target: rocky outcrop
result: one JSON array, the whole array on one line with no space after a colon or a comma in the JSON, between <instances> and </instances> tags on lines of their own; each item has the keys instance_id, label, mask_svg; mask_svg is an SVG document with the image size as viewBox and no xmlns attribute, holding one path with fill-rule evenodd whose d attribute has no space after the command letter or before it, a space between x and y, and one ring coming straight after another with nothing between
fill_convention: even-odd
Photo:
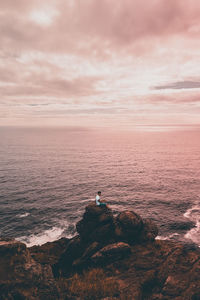
<instances>
[{"instance_id":1,"label":"rocky outcrop","mask_svg":"<svg viewBox=\"0 0 200 300\"><path fill-rule=\"evenodd\" d=\"M158 229L155 223L150 219L143 219L136 213L132 211L124 211L115 216L108 207L97 207L93 202L86 207L83 217L77 224L77 235L71 239L61 239L52 243L47 243L41 246L37 246L27 249L25 245L19 242L11 240L0 240L0 299L5 300L23 299L27 300L44 299L78 299L77 295L70 294L68 287L63 283L75 273L81 271L100 267L104 269L105 277L112 278L119 286L118 298L141 300L166 300L170 299L181 300L195 300L200 299L200 248L190 245L178 244L174 242L154 240L158 234Z\"/></svg>"},{"instance_id":2,"label":"rocky outcrop","mask_svg":"<svg viewBox=\"0 0 200 300\"><path fill-rule=\"evenodd\" d=\"M132 211L127 211L121 212L118 216L114 217L111 210L107 206L100 207L95 205L95 203L90 203L86 208L82 220L79 221L76 226L78 232L81 240L85 243L96 241L102 244L106 244L119 241L123 241L132 244L142 241L154 240L158 233L158 229L156 225L153 221L149 219L143 220L139 215Z\"/></svg>"},{"instance_id":3,"label":"rocky outcrop","mask_svg":"<svg viewBox=\"0 0 200 300\"><path fill-rule=\"evenodd\" d=\"M106 206L98 206L94 203L90 203L86 208L82 219L76 224L77 231L79 235L72 239L69 243L65 251L61 256L60 260L53 266L54 274L58 274L66 276L73 270L77 270L84 267L94 265L99 259L94 259L96 250L96 252L100 251L96 257L99 257L100 253L102 253L100 249L104 249L105 246L112 245L118 245L118 259L125 257L122 255L123 251L120 242L127 243L131 245L145 241L153 241L155 238L158 232L157 226L150 220L143 220L139 215L132 211L125 211L114 217L111 209ZM101 255L101 262L103 263L103 259L108 260L107 255ZM113 259L115 259L116 255L113 250ZM121 250L121 256L119 253Z\"/></svg>"},{"instance_id":4,"label":"rocky outcrop","mask_svg":"<svg viewBox=\"0 0 200 300\"><path fill-rule=\"evenodd\" d=\"M0 239L0 290L1 300L16 299L28 299L32 300L41 299L54 299L58 298L59 293L57 288L55 282L52 272L51 267L48 265L43 266L35 261L31 256L29 252L24 244L14 240L6 239Z\"/></svg>"},{"instance_id":5,"label":"rocky outcrop","mask_svg":"<svg viewBox=\"0 0 200 300\"><path fill-rule=\"evenodd\" d=\"M60 276L69 276L72 272L76 272L80 270L100 266L115 278L121 288L121 295L125 299L136 299L163 300L174 299L178 300L185 299L191 300L199 299L200 291L199 283L200 279L199 271L200 261L200 254L199 249L195 249L187 246L167 241L154 240L158 234L158 229L155 223L150 219L143 219L136 213L132 211L125 211L114 217L112 211L106 207L97 207L93 202L86 207L82 220L77 223L77 231L79 235L72 239L68 245L67 249L62 254L58 263L54 266Z\"/></svg>"}]
</instances>

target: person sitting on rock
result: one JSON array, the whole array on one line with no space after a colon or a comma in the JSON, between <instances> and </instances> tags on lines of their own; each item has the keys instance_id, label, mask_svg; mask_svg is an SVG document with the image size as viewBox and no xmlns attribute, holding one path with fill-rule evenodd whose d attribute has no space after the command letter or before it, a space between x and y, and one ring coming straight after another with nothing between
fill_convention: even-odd
<instances>
[{"instance_id":1,"label":"person sitting on rock","mask_svg":"<svg viewBox=\"0 0 200 300\"><path fill-rule=\"evenodd\" d=\"M104 206L105 208L106 204L107 203L101 202L101 191L98 191L97 196L96 194L96 199L95 199L97 207L98 206Z\"/></svg>"}]
</instances>

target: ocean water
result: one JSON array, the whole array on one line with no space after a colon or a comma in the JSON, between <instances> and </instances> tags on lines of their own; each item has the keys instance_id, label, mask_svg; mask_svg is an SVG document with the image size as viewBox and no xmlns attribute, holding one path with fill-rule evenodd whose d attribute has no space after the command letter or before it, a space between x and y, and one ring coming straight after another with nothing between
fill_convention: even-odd
<instances>
[{"instance_id":1,"label":"ocean water","mask_svg":"<svg viewBox=\"0 0 200 300\"><path fill-rule=\"evenodd\" d=\"M97 191L102 190L102 198L108 202L115 213L126 209L133 210L142 216L152 218L159 227L159 238L176 240L195 243L200 246L200 131L196 130L160 132L118 132L61 128L57 129L5 128L1 127L0 132L0 236L14 237L30 246L55 240L61 237L71 237L76 233L75 224L81 217L88 202L94 199Z\"/></svg>"}]
</instances>

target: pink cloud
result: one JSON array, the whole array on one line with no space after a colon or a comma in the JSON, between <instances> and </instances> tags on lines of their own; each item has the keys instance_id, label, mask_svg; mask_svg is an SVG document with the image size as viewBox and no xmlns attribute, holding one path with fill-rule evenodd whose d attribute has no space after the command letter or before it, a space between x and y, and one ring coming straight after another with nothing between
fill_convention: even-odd
<instances>
[{"instance_id":1,"label":"pink cloud","mask_svg":"<svg viewBox=\"0 0 200 300\"><path fill-rule=\"evenodd\" d=\"M42 118L49 118L53 116L71 116L70 124L76 125L77 119L72 115L80 115L83 123L92 124L93 120L92 114L105 116L104 122L110 117L108 124L111 120L124 120L128 118L129 122L143 122L150 123L163 121L167 123L176 121L189 123L198 120L196 112L199 111L199 82L200 44L199 40L200 30L200 4L195 0L154 0L150 1L138 0L100 0L68 1L60 0L54 1L18 0L14 1L8 0L0 3L1 16L0 21L0 89L2 100L0 107L4 119L10 120L16 116L26 120L26 115L35 117L36 113ZM6 112L9 106L9 117ZM16 103L21 107L17 109ZM87 121L87 115L91 121Z\"/></svg>"},{"instance_id":2,"label":"pink cloud","mask_svg":"<svg viewBox=\"0 0 200 300\"><path fill-rule=\"evenodd\" d=\"M91 52L92 47L97 54L102 52L101 48L106 46L115 51L119 48L131 46L144 39L159 38L163 39L164 36L182 34L191 36L191 32L199 33L198 27L199 21L200 5L195 0L191 1L181 0L176 1L154 0L146 2L137 0L125 0L117 2L113 0L104 0L100 1L96 0L74 1L57 1L57 5L53 5L53 9L58 10L58 15L49 27L44 28L33 22L30 18L30 12L35 6L39 10L43 11L45 4L51 6L52 2L45 1L42 6L38 1L18 1L13 4L9 0L8 4L1 4L1 40L7 42L8 46L13 45L25 47L38 50L53 51L85 51L87 46Z\"/></svg>"}]
</instances>

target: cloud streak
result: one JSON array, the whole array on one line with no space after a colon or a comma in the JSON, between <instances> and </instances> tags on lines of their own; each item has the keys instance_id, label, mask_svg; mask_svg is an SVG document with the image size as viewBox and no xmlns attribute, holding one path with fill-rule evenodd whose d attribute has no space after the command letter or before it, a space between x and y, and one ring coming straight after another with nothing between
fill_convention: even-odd
<instances>
[{"instance_id":1,"label":"cloud streak","mask_svg":"<svg viewBox=\"0 0 200 300\"><path fill-rule=\"evenodd\" d=\"M176 82L165 85L158 86L154 87L155 90L159 90L172 89L196 89L200 88L200 80L199 82L191 81L179 81L181 82Z\"/></svg>"}]
</instances>

